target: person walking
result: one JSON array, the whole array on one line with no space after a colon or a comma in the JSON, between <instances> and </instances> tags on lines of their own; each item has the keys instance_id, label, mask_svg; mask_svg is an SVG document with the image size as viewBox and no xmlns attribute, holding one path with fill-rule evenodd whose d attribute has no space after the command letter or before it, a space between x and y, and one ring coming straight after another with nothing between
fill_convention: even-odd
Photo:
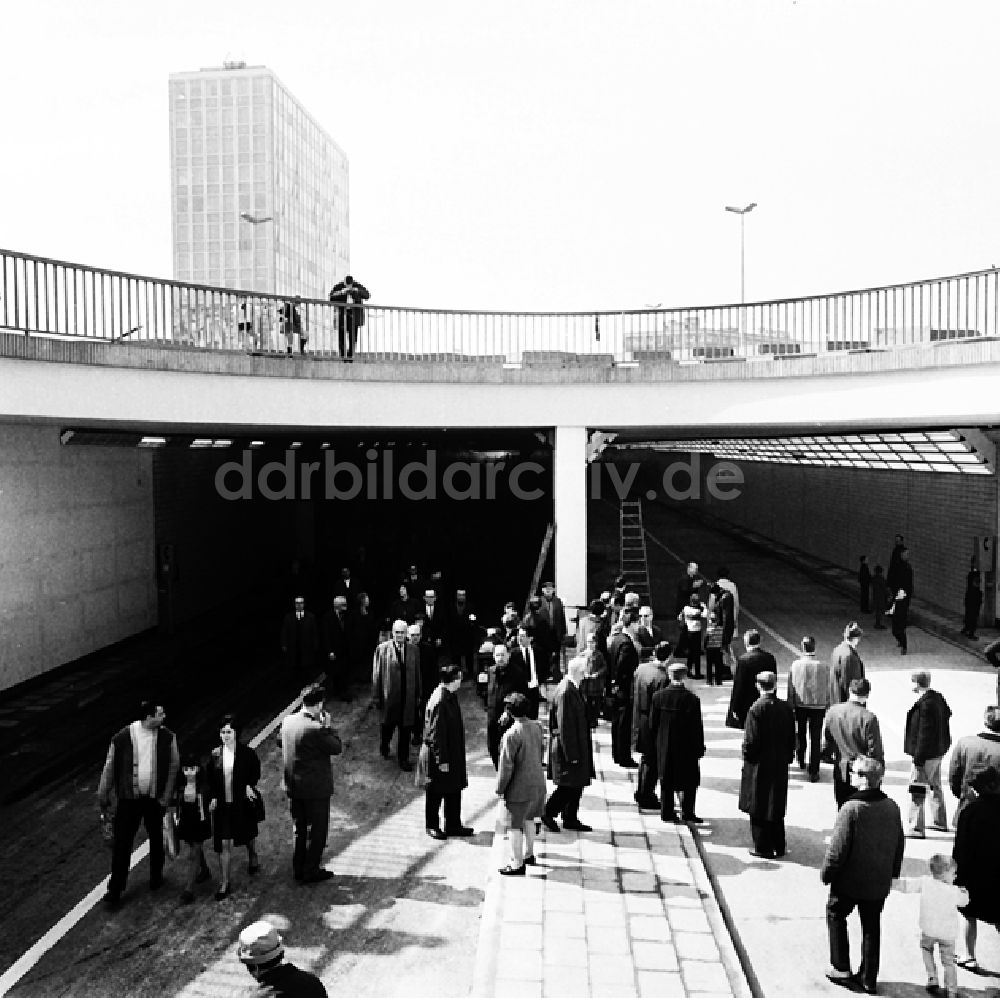
<instances>
[{"instance_id":1,"label":"person walking","mask_svg":"<svg viewBox=\"0 0 1000 998\"><path fill-rule=\"evenodd\" d=\"M505 702L510 722L502 738L496 792L505 802L509 820L510 861L498 871L504 876L523 876L527 865L536 865L534 850L535 819L541 817L544 809L546 790L545 774L542 763L543 745L543 732L540 724L527 716L529 700L522 692L508 695Z\"/></svg>"},{"instance_id":2,"label":"person walking","mask_svg":"<svg viewBox=\"0 0 1000 998\"><path fill-rule=\"evenodd\" d=\"M786 698L794 713L796 722L796 758L800 770L808 770L810 782L818 782L821 751L821 738L824 719L830 703L829 666L818 659L815 653L816 643L815 638L807 635L801 641L802 656L793 662L788 678ZM809 743L809 758L806 764L806 744L807 732Z\"/></svg>"},{"instance_id":3,"label":"person walking","mask_svg":"<svg viewBox=\"0 0 1000 998\"><path fill-rule=\"evenodd\" d=\"M743 729L748 711L759 695L756 683L757 677L763 672L777 673L777 664L773 655L761 648L761 637L758 630L751 628L745 632L743 638L746 652L738 658L733 680L729 706L725 722L728 727Z\"/></svg>"},{"instance_id":4,"label":"person walking","mask_svg":"<svg viewBox=\"0 0 1000 998\"><path fill-rule=\"evenodd\" d=\"M900 588L896 593L892 603L887 612L891 619L891 632L897 643L901 655L906 655L908 651L908 643L906 630L908 625L908 614L910 602L910 596L907 590Z\"/></svg>"},{"instance_id":5,"label":"person walking","mask_svg":"<svg viewBox=\"0 0 1000 998\"><path fill-rule=\"evenodd\" d=\"M421 698L419 656L417 648L407 641L408 626L405 620L397 619L392 623L391 638L379 644L375 650L372 673L372 697L380 718L380 753L385 760L390 757L390 743L395 731L397 760L400 770L412 771L412 765L409 761L410 739L418 720L418 711Z\"/></svg>"},{"instance_id":6,"label":"person walking","mask_svg":"<svg viewBox=\"0 0 1000 998\"><path fill-rule=\"evenodd\" d=\"M826 976L831 983L854 990L859 987L868 994L877 994L877 980L880 958L880 918L892 881L900 876L905 841L899 808L880 788L885 766L879 760L861 756L852 761L853 775L858 783L858 791L839 811L820 871L821 881L829 887L826 915L831 966ZM857 907L862 931L862 958L858 973L852 975L847 918Z\"/></svg>"},{"instance_id":7,"label":"person walking","mask_svg":"<svg viewBox=\"0 0 1000 998\"><path fill-rule=\"evenodd\" d=\"M848 702L831 705L826 715L823 734L825 751L834 761L833 782L836 804L840 809L854 791L850 777L850 771L853 760L862 756L874 758L884 765L884 751L878 718L866 707L871 688L870 682L866 679L854 679L851 684Z\"/></svg>"},{"instance_id":8,"label":"person walking","mask_svg":"<svg viewBox=\"0 0 1000 998\"><path fill-rule=\"evenodd\" d=\"M758 674L756 682L760 695L747 714L742 747L743 764L738 808L749 815L753 845L750 855L765 859L781 858L787 853L784 820L787 803L788 769L794 755L796 742L794 713L790 707L776 696L777 675L769 671Z\"/></svg>"},{"instance_id":9,"label":"person walking","mask_svg":"<svg viewBox=\"0 0 1000 998\"><path fill-rule=\"evenodd\" d=\"M656 795L658 776L656 739L650 728L650 712L654 693L668 682L667 663L670 657L671 649L669 642L663 641L656 646L653 660L640 665L634 676L633 693L633 729L632 736L636 751L641 755L637 778L637 787L633 798L640 809L657 809L660 803Z\"/></svg>"},{"instance_id":10,"label":"person walking","mask_svg":"<svg viewBox=\"0 0 1000 998\"><path fill-rule=\"evenodd\" d=\"M468 837L474 835L474 829L463 825L461 817L461 793L468 786L464 722L457 695L462 683L461 666L446 664L440 668L440 681L427 703L424 722L424 744L427 750L427 782L425 790L425 831L432 839L441 840L451 837ZM442 803L444 807L444 829L439 824Z\"/></svg>"},{"instance_id":11,"label":"person walking","mask_svg":"<svg viewBox=\"0 0 1000 998\"><path fill-rule=\"evenodd\" d=\"M681 806L680 821L696 824L702 823L695 810L697 789L700 784L700 761L706 750L700 700L697 695L685 687L686 667L683 663L671 663L667 668L668 684L660 687L653 693L649 721L649 735L654 744L656 756L656 771L660 780L660 813L662 822L678 822L675 806L675 795L679 795Z\"/></svg>"},{"instance_id":12,"label":"person walking","mask_svg":"<svg viewBox=\"0 0 1000 998\"><path fill-rule=\"evenodd\" d=\"M180 759L181 774L177 782L173 804L175 810L178 841L184 846L184 858L187 868L185 883L180 898L182 904L192 903L195 898L194 890L196 883L206 880L210 877L204 854L204 842L211 837L212 831L208 800L207 776L197 755L191 752L185 752Z\"/></svg>"},{"instance_id":13,"label":"person walking","mask_svg":"<svg viewBox=\"0 0 1000 998\"><path fill-rule=\"evenodd\" d=\"M983 730L977 734L964 736L957 741L951 755L949 774L949 782L952 793L959 800L953 819L953 824L956 828L960 814L975 796L971 786L979 773L991 766L1000 771L1000 706L990 705L985 708Z\"/></svg>"},{"instance_id":14,"label":"person walking","mask_svg":"<svg viewBox=\"0 0 1000 998\"><path fill-rule=\"evenodd\" d=\"M548 715L549 731L549 777L555 785L555 789L548 799L543 810L542 822L550 832L556 833L561 831L555 817L561 814L564 829L588 833L592 828L579 820L578 811L584 788L589 785L595 774L589 725L587 719L586 706L579 688L587 673L588 665L586 659L577 655L567 664L567 672L557 687L551 701Z\"/></svg>"},{"instance_id":15,"label":"person walking","mask_svg":"<svg viewBox=\"0 0 1000 998\"><path fill-rule=\"evenodd\" d=\"M145 698L139 703L135 721L118 731L111 741L98 785L98 801L102 814L109 814L113 809L111 873L104 901L109 908L118 908L126 885L133 843L141 823L145 827L150 849L150 890L158 890L162 885L165 859L162 823L165 811L173 799L180 761L175 734L164 725L166 713L163 704Z\"/></svg>"},{"instance_id":16,"label":"person walking","mask_svg":"<svg viewBox=\"0 0 1000 998\"><path fill-rule=\"evenodd\" d=\"M330 717L324 708L326 692L321 684L311 684L302 691L300 709L284 718L279 729L279 742L282 752L284 789L289 799L291 815L294 823L293 873L297 882L314 883L330 879L333 875L331 871L321 868L320 863L328 834L330 799L333 792L333 783L330 758L342 752L342 743L338 734L331 726Z\"/></svg>"},{"instance_id":17,"label":"person walking","mask_svg":"<svg viewBox=\"0 0 1000 998\"><path fill-rule=\"evenodd\" d=\"M921 953L927 976L926 991L934 996L941 992L934 951L936 947L942 965L946 996L957 998L956 943L962 922L958 909L969 904L968 891L954 884L958 866L951 857L935 853L928 862L930 876L898 878L892 885L904 893L916 893L920 895L919 925Z\"/></svg>"},{"instance_id":18,"label":"person walking","mask_svg":"<svg viewBox=\"0 0 1000 998\"><path fill-rule=\"evenodd\" d=\"M910 791L911 801L907 825L907 836L917 838L925 838L925 798L930 795L932 828L941 831L948 831L946 808L942 787L941 770L943 757L951 745L950 724L951 710L941 693L930 688L931 676L925 669L911 673L912 690L917 698L906 714L904 741L904 752L912 758L913 764L910 776Z\"/></svg>"},{"instance_id":19,"label":"person walking","mask_svg":"<svg viewBox=\"0 0 1000 998\"><path fill-rule=\"evenodd\" d=\"M234 714L225 714L219 723L220 745L213 749L208 766L209 806L212 823L214 848L220 859L220 886L215 896L217 900L222 900L231 894L230 876L233 845L246 846L248 854L248 873L253 876L261 870L256 848L258 831L257 810L262 804L257 785L261 775L260 761L254 749L238 741L240 730Z\"/></svg>"},{"instance_id":20,"label":"person walking","mask_svg":"<svg viewBox=\"0 0 1000 998\"><path fill-rule=\"evenodd\" d=\"M282 938L270 922L263 920L251 924L240 932L237 953L238 958L259 986L252 998L327 998L328 992L318 977L313 973L303 970L284 960L285 949Z\"/></svg>"},{"instance_id":21,"label":"person walking","mask_svg":"<svg viewBox=\"0 0 1000 998\"><path fill-rule=\"evenodd\" d=\"M856 679L861 679L865 677L864 666L857 649L864 632L855 620L845 626L842 641L832 650L830 658L830 704L844 703L849 696L851 682Z\"/></svg>"},{"instance_id":22,"label":"person walking","mask_svg":"<svg viewBox=\"0 0 1000 998\"><path fill-rule=\"evenodd\" d=\"M980 972L976 951L979 920L1000 928L1000 851L996 848L1000 839L1000 771L993 767L987 767L973 780L972 789L976 795L963 811L959 819L952 855L958 866L955 883L967 889L970 898L969 903L962 911L965 921L965 955L957 961L959 966L976 973Z\"/></svg>"}]
</instances>

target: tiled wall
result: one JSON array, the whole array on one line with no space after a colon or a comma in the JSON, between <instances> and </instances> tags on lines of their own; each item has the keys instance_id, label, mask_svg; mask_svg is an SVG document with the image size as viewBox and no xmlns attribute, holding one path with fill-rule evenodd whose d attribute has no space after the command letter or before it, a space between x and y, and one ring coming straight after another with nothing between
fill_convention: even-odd
<instances>
[{"instance_id":1,"label":"tiled wall","mask_svg":"<svg viewBox=\"0 0 1000 998\"><path fill-rule=\"evenodd\" d=\"M153 489L150 455L130 448L61 446L58 427L12 423L0 424L0 689L4 689L150 627L155 623L156 599L153 565Z\"/></svg>"}]
</instances>

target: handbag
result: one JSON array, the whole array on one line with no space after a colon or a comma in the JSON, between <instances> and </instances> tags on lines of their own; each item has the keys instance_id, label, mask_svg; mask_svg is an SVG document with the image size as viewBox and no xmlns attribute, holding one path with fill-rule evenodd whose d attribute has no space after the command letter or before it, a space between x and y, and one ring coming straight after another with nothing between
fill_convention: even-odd
<instances>
[{"instance_id":1,"label":"handbag","mask_svg":"<svg viewBox=\"0 0 1000 998\"><path fill-rule=\"evenodd\" d=\"M102 840L105 846L109 848L113 848L114 842L114 812L110 811L106 812L102 811L99 817L99 823Z\"/></svg>"},{"instance_id":2,"label":"handbag","mask_svg":"<svg viewBox=\"0 0 1000 998\"><path fill-rule=\"evenodd\" d=\"M162 829L164 849L165 854L174 860L179 854L179 843L176 824L173 811L168 808L164 813L162 821Z\"/></svg>"},{"instance_id":3,"label":"handbag","mask_svg":"<svg viewBox=\"0 0 1000 998\"><path fill-rule=\"evenodd\" d=\"M248 798L250 813L256 823L262 823L266 817L265 805L261 792L255 787L249 787L252 796Z\"/></svg>"},{"instance_id":4,"label":"handbag","mask_svg":"<svg viewBox=\"0 0 1000 998\"><path fill-rule=\"evenodd\" d=\"M425 788L430 781L429 774L429 767L430 751L429 746L425 743L421 743L417 758L414 775L414 785L418 788Z\"/></svg>"}]
</instances>

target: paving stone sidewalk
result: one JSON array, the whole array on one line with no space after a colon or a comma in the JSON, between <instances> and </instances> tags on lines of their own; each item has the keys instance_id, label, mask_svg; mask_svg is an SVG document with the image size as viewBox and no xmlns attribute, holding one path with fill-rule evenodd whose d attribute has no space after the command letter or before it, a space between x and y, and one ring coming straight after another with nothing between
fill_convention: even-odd
<instances>
[{"instance_id":1,"label":"paving stone sidewalk","mask_svg":"<svg viewBox=\"0 0 1000 998\"><path fill-rule=\"evenodd\" d=\"M595 829L589 833L543 831L536 841L537 866L523 878L501 877L496 871L506 863L507 847L498 817L491 870L487 883L472 994L476 998L642 998L678 996L749 998L750 993L689 827L664 823L656 812L637 812L632 775L611 762L610 729L602 722L594 737L596 778L584 795L579 817Z\"/></svg>"}]
</instances>

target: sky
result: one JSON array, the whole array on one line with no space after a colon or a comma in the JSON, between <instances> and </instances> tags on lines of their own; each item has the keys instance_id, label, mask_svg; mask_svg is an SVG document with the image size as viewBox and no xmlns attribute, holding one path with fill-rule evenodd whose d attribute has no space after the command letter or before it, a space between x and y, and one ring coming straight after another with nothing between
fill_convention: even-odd
<instances>
[{"instance_id":1,"label":"sky","mask_svg":"<svg viewBox=\"0 0 1000 998\"><path fill-rule=\"evenodd\" d=\"M747 301L821 294L984 269L1000 262L1000 137L995 48L1000 32L1000 3L852 0L353 0L136 3L132 0L0 0L2 116L0 155L0 246L6 249L159 277L171 276L167 84L170 73L220 66L227 58L270 67L349 156L351 268L380 305L499 310L591 310L732 303L740 296L740 220L724 207L758 203L745 218L745 280Z\"/></svg>"}]
</instances>

